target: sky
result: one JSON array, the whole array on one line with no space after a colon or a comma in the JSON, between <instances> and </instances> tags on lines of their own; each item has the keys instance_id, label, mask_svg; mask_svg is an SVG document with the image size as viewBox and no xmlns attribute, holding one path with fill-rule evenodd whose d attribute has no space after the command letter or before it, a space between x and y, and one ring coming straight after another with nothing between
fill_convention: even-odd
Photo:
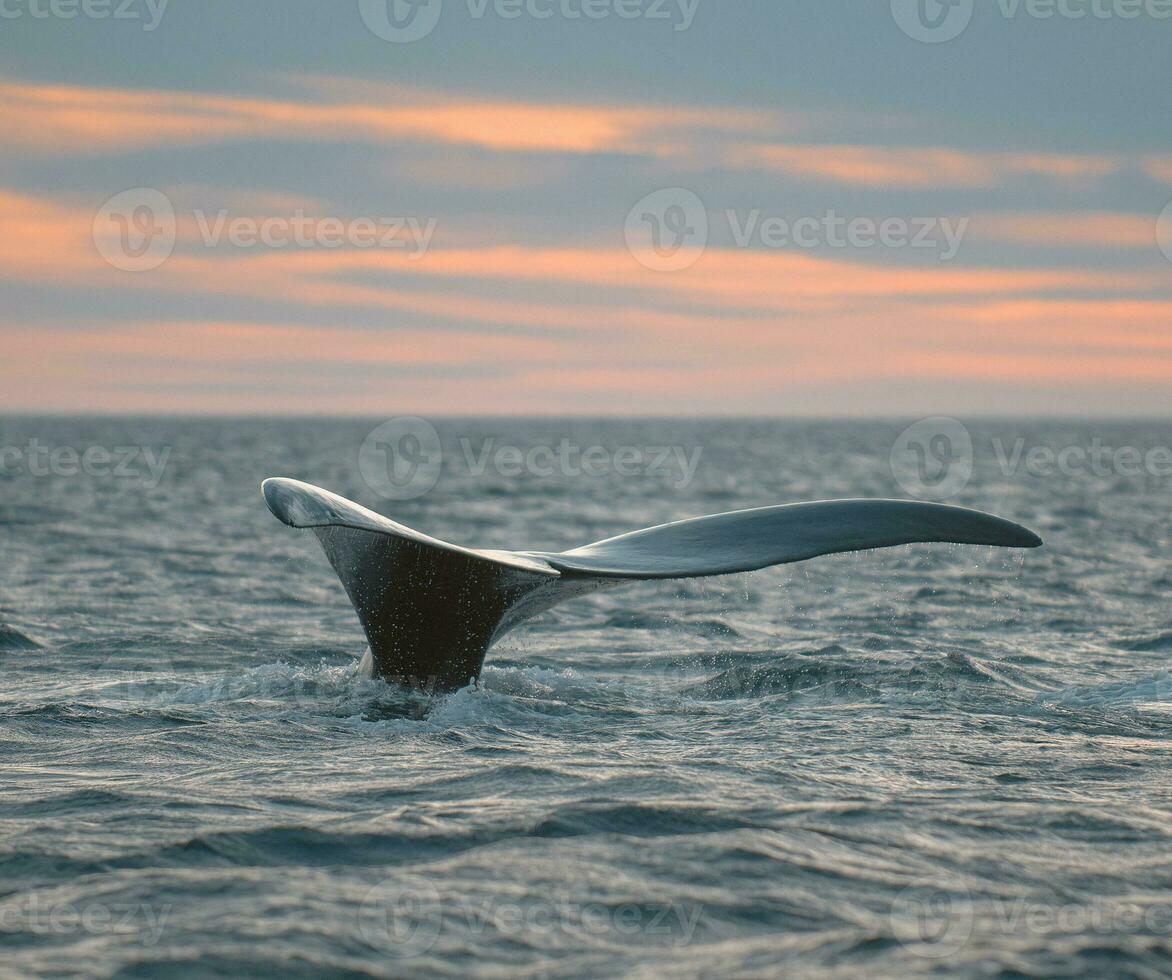
<instances>
[{"instance_id":1,"label":"sky","mask_svg":"<svg viewBox=\"0 0 1172 980\"><path fill-rule=\"evenodd\" d=\"M1172 379L1172 0L587 0L0 0L0 412L254 414L925 416L933 414L1166 416Z\"/></svg>"}]
</instances>

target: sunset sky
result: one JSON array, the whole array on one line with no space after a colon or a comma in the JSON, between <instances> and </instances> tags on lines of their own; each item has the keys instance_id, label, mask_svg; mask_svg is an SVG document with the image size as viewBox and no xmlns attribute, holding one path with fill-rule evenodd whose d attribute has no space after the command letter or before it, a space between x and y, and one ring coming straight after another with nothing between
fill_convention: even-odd
<instances>
[{"instance_id":1,"label":"sunset sky","mask_svg":"<svg viewBox=\"0 0 1172 980\"><path fill-rule=\"evenodd\" d=\"M46 15L50 0L6 0L0 26L0 410L40 412L789 415L1058 414L1167 415L1172 374L1172 107L1172 17L1125 17L1105 1L1096 15L1039 17L1007 0L979 0L965 29L938 44L911 36L886 0L592 0L598 17L577 16L583 0L443 0L435 27L413 42L379 37L378 0L112 1L125 17ZM302 241L252 241L262 220L277 238L299 221Z\"/></svg>"}]
</instances>

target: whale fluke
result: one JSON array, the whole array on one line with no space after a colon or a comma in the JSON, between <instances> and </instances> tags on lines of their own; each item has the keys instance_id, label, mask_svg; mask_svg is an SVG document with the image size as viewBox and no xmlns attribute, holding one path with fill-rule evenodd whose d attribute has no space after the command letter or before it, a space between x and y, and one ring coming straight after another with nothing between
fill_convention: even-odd
<instances>
[{"instance_id":1,"label":"whale fluke","mask_svg":"<svg viewBox=\"0 0 1172 980\"><path fill-rule=\"evenodd\" d=\"M457 690L479 675L486 652L501 636L531 617L567 599L626 581L723 575L809 559L821 555L916 543L943 542L1023 548L1039 547L1042 539L1023 526L982 512L949 505L900 500L862 499L788 504L714 515L643 529L563 552L479 550L453 545L397 523L340 496L299 481L273 477L261 487L271 512L288 526L313 529L355 608L370 644L374 675L435 691Z\"/></svg>"}]
</instances>

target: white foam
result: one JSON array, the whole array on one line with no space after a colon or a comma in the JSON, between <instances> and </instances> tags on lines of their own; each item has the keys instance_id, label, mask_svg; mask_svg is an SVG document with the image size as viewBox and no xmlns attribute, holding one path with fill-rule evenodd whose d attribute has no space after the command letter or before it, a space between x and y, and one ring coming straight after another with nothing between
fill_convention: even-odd
<instances>
[{"instance_id":1,"label":"white foam","mask_svg":"<svg viewBox=\"0 0 1172 980\"><path fill-rule=\"evenodd\" d=\"M1084 685L1074 686L1039 696L1038 700L1044 703L1075 707L1108 707L1116 705L1131 705L1142 704L1166 710L1172 709L1172 671L1163 671L1155 676L1126 682L1090 686Z\"/></svg>"},{"instance_id":2,"label":"white foam","mask_svg":"<svg viewBox=\"0 0 1172 980\"><path fill-rule=\"evenodd\" d=\"M181 685L177 690L159 697L158 702L187 705L234 701L268 701L301 700L308 696L316 700L356 693L364 680L358 673L358 664L331 665L323 663L315 666L309 666L275 663L246 669L240 672L221 675L211 680Z\"/></svg>"}]
</instances>

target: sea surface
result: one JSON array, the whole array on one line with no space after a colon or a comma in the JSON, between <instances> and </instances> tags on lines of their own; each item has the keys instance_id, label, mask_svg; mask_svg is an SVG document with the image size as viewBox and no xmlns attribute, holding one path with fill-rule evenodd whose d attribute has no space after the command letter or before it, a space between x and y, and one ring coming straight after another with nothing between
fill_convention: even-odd
<instances>
[{"instance_id":1,"label":"sea surface","mask_svg":"<svg viewBox=\"0 0 1172 980\"><path fill-rule=\"evenodd\" d=\"M1169 423L962 421L973 449L917 431L927 491L1025 523L1046 539L1034 552L931 544L833 557L722 579L634 584L562 604L494 647L479 684L438 699L358 676L365 637L313 535L281 526L263 505L260 480L285 475L330 488L434 536L477 547L555 550L673 519L781 502L855 496L908 497L891 459L909 422L434 420L444 451L434 488L400 501L362 473L360 448L383 419L345 421L19 418L0 419L0 976L752 977L757 976L1172 976L1172 483L1161 464L1172 437ZM659 447L701 451L690 479L677 463L654 465ZM548 460L562 446L601 448L588 468ZM1131 452L1079 464L1096 447ZM941 484L931 466L960 467Z\"/></svg>"}]
</instances>

